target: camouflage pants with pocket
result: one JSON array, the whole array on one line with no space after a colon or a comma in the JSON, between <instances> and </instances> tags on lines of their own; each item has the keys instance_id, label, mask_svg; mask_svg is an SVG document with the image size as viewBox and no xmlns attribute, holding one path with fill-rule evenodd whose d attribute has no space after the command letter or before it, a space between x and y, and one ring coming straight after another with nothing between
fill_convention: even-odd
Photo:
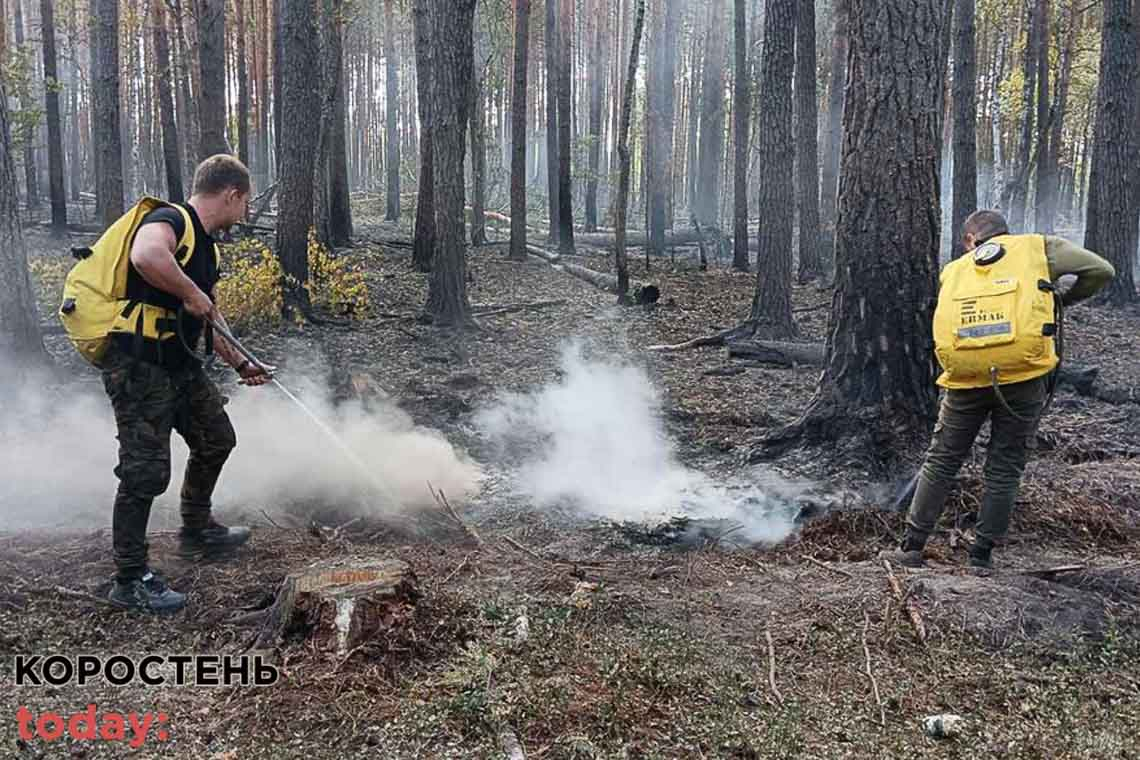
<instances>
[{"instance_id":1,"label":"camouflage pants with pocket","mask_svg":"<svg viewBox=\"0 0 1140 760\"><path fill-rule=\"evenodd\" d=\"M971 452L976 436L987 419L991 420L991 434L984 467L984 494L976 526L976 543L980 548L990 549L1006 535L1029 449L1034 448L1038 422L1047 394L1047 378L1041 378L1000 387L1009 410L1003 405L991 387L963 390L948 390L942 401L939 416L907 517L908 533L923 540L933 532L951 488L962 465Z\"/></svg>"},{"instance_id":2,"label":"camouflage pants with pocket","mask_svg":"<svg viewBox=\"0 0 1140 760\"><path fill-rule=\"evenodd\" d=\"M140 577L147 569L148 545L146 535L152 501L168 489L171 476L170 433L175 429L185 441L190 451L180 495L182 523L186 529L204 528L210 517L212 493L222 469L237 439L224 407L227 401L197 363L174 371L143 361L135 362L132 356L116 346L109 347L101 375L115 414L120 461L114 471L119 480L113 512L113 545L117 576L122 580Z\"/></svg>"}]
</instances>

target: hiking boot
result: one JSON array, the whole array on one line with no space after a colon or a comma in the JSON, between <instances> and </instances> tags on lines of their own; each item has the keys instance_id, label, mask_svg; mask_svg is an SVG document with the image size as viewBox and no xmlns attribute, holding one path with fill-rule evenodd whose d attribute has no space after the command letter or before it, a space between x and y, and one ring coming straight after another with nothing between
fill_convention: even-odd
<instances>
[{"instance_id":1,"label":"hiking boot","mask_svg":"<svg viewBox=\"0 0 1140 760\"><path fill-rule=\"evenodd\" d=\"M909 568L920 568L925 566L923 552L925 540L920 539L908 532L901 546L895 550L880 552L879 557L886 560L892 564Z\"/></svg>"},{"instance_id":2,"label":"hiking boot","mask_svg":"<svg viewBox=\"0 0 1140 760\"><path fill-rule=\"evenodd\" d=\"M186 604L186 595L170 589L162 578L149 570L143 577L126 580L116 579L108 597L112 604L121 608L156 613L171 613L180 609Z\"/></svg>"},{"instance_id":3,"label":"hiking boot","mask_svg":"<svg viewBox=\"0 0 1140 760\"><path fill-rule=\"evenodd\" d=\"M186 560L207 559L229 555L248 540L251 534L249 527L226 527L211 518L206 527L196 530L183 527L180 534L179 556Z\"/></svg>"},{"instance_id":4,"label":"hiking boot","mask_svg":"<svg viewBox=\"0 0 1140 760\"><path fill-rule=\"evenodd\" d=\"M991 555L991 549L979 547L977 544L973 544L968 548L969 565L973 568L981 570L993 570Z\"/></svg>"}]
</instances>

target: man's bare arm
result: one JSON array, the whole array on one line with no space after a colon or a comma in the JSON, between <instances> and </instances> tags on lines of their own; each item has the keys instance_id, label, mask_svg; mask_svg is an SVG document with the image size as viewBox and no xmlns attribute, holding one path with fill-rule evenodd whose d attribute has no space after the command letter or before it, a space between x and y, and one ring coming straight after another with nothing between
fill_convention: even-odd
<instances>
[{"instance_id":1,"label":"man's bare arm","mask_svg":"<svg viewBox=\"0 0 1140 760\"><path fill-rule=\"evenodd\" d=\"M177 297L194 317L203 318L213 310L213 302L180 268L174 256L177 244L173 229L169 224L152 223L139 228L130 255L130 260L144 280L153 287Z\"/></svg>"}]
</instances>

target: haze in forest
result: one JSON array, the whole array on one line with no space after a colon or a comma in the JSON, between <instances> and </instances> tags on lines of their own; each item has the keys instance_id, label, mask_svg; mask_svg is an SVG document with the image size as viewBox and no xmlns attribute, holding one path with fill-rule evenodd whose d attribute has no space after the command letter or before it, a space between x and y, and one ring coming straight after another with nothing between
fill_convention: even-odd
<instances>
[{"instance_id":1,"label":"haze in forest","mask_svg":"<svg viewBox=\"0 0 1140 760\"><path fill-rule=\"evenodd\" d=\"M678 516L728 520L742 524L739 537L751 542L776 542L790 534L797 511L796 496L807 488L770 473L754 473L750 479L733 482L718 481L681 463L663 422L661 395L643 368L590 357L582 343L568 340L561 348L560 377L528 393L506 393L475 415L476 429L497 447L497 455L511 460L515 488L541 508L569 506L612 520L653 522Z\"/></svg>"},{"instance_id":2,"label":"haze in forest","mask_svg":"<svg viewBox=\"0 0 1140 760\"><path fill-rule=\"evenodd\" d=\"M335 405L316 363L311 370L281 372L282 382L324 420L371 471L365 474L275 387L230 389L227 410L237 431L238 445L223 470L215 495L215 509L280 512L293 505L338 509L347 513L374 515L395 511L371 485L378 480L406 511L434 505L426 483L444 491L454 504L462 504L479 485L480 468L434 431L415 426L409 416L393 404L370 402L367 409L357 400ZM6 529L35 528L93 529L110 525L117 480L113 472L117 462L116 430L110 404L98 384L73 383L62 389L43 376L32 374L8 388L0 401L0 457L5 475L0 479L0 513L5 516ZM153 526L177 527L178 496L188 451L178 432L171 433L172 471L170 487L155 503Z\"/></svg>"}]
</instances>

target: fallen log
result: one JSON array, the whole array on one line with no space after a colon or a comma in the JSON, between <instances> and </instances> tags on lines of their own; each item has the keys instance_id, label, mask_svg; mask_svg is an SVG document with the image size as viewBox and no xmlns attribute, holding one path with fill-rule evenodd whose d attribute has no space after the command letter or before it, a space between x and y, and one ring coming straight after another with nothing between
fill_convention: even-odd
<instances>
[{"instance_id":1,"label":"fallen log","mask_svg":"<svg viewBox=\"0 0 1140 760\"><path fill-rule=\"evenodd\" d=\"M822 366L824 361L824 344L765 341L750 340L726 343L729 359L746 359L788 367L801 366Z\"/></svg>"},{"instance_id":2,"label":"fallen log","mask_svg":"<svg viewBox=\"0 0 1140 760\"><path fill-rule=\"evenodd\" d=\"M617 294L618 290L617 276L601 272L567 262L561 262L556 267L605 291ZM631 280L629 284L632 302L639 304L647 304L656 303L660 297L660 289L655 285L636 282Z\"/></svg>"},{"instance_id":3,"label":"fallen log","mask_svg":"<svg viewBox=\"0 0 1140 760\"><path fill-rule=\"evenodd\" d=\"M316 648L342 657L367 641L395 627L419 598L414 574L406 563L398 560L342 557L315 563L301 571L288 575L281 584L273 604L266 611L254 648L270 649L287 636L302 635Z\"/></svg>"}]
</instances>

